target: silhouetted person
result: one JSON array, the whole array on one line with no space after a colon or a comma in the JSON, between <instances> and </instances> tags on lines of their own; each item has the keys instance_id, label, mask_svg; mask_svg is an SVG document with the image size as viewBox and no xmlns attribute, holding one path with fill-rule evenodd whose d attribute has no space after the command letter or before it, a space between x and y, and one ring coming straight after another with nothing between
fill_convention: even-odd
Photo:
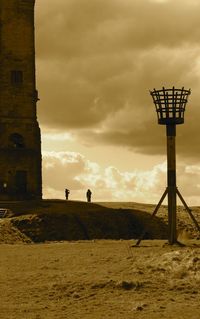
<instances>
[{"instance_id":1,"label":"silhouetted person","mask_svg":"<svg viewBox=\"0 0 200 319\"><path fill-rule=\"evenodd\" d=\"M69 196L70 191L67 189L65 189L65 197L67 201Z\"/></svg>"},{"instance_id":2,"label":"silhouetted person","mask_svg":"<svg viewBox=\"0 0 200 319\"><path fill-rule=\"evenodd\" d=\"M86 193L87 201L87 202L91 202L91 197L92 193L90 189L88 189Z\"/></svg>"}]
</instances>

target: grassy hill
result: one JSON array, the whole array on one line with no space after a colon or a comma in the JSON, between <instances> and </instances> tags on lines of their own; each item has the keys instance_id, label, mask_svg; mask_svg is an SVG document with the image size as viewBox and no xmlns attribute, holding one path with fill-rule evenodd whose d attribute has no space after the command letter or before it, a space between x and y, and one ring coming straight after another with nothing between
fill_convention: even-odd
<instances>
[{"instance_id":1,"label":"grassy hill","mask_svg":"<svg viewBox=\"0 0 200 319\"><path fill-rule=\"evenodd\" d=\"M12 212L6 225L6 230L8 233L8 222L11 226L10 237L14 229L16 230L15 235L19 232L23 235L22 237L33 242L72 240L111 239L138 239L145 228L147 231L145 237L147 239L167 239L167 209L165 205L161 207L156 217L151 220L151 213L153 212L155 205L140 204L131 202L121 203L114 202L94 203L89 203L77 201L51 200L43 200L41 201L15 202L0 203L1 207L8 207ZM191 237L196 238L199 236L196 231L194 226L189 217L184 211L182 207L178 207L178 227L179 233L184 231L190 234ZM199 223L199 208L195 208L194 214ZM5 241L6 235L5 231L3 240L0 234L0 242Z\"/></svg>"},{"instance_id":2,"label":"grassy hill","mask_svg":"<svg viewBox=\"0 0 200 319\"><path fill-rule=\"evenodd\" d=\"M163 220L158 218L151 219L150 214L144 211L138 209L122 208L119 205L114 208L102 203L88 203L76 201L50 200L42 200L44 201L14 202L8 202L0 205L10 209L12 212L10 219L11 224L16 228L24 235L28 238L35 242L71 240L111 239L127 239L138 238L145 227L147 231L145 238L152 239L156 238L163 239L167 238L167 227Z\"/></svg>"}]
</instances>

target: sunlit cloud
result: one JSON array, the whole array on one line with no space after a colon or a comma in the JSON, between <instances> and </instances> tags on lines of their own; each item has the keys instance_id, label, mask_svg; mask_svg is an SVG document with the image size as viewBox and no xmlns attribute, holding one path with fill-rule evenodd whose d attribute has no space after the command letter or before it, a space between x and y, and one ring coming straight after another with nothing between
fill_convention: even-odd
<instances>
[{"instance_id":1,"label":"sunlit cloud","mask_svg":"<svg viewBox=\"0 0 200 319\"><path fill-rule=\"evenodd\" d=\"M43 140L52 141L72 141L74 140L73 136L69 133L44 133L42 134L42 138Z\"/></svg>"},{"instance_id":2,"label":"sunlit cloud","mask_svg":"<svg viewBox=\"0 0 200 319\"><path fill-rule=\"evenodd\" d=\"M156 3L166 3L171 1L173 0L149 0L149 2Z\"/></svg>"},{"instance_id":3,"label":"sunlit cloud","mask_svg":"<svg viewBox=\"0 0 200 319\"><path fill-rule=\"evenodd\" d=\"M142 171L138 170L130 171L122 171L112 166L107 167L103 169L97 163L89 161L79 153L67 152L46 152L44 155L44 163L43 167L44 173L44 194L47 199L50 196L60 198L64 198L64 189L67 188L71 190L70 198L76 200L85 200L85 192L89 187L93 193L93 199L96 201L134 201L139 202L154 203L158 202L166 187L166 162L156 165L150 170ZM191 204L191 198L196 204L200 188L200 170L198 166L187 166L182 163L178 167L177 173L178 177L178 185L181 192Z\"/></svg>"}]
</instances>

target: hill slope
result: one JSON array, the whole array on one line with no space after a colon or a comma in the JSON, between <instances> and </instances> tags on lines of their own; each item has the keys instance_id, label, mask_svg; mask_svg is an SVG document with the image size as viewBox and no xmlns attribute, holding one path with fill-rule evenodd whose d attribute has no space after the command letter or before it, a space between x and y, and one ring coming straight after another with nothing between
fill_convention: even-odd
<instances>
[{"instance_id":1,"label":"hill slope","mask_svg":"<svg viewBox=\"0 0 200 319\"><path fill-rule=\"evenodd\" d=\"M131 209L106 207L99 204L72 201L52 200L45 200L36 202L22 202L4 203L4 206L12 210L12 215L10 219L11 224L23 234L34 242L70 240L111 239L127 239L138 238L145 227L147 229L146 238L152 239L156 238L163 239L167 238L167 226L161 219L157 218L151 219L149 214L136 209Z\"/></svg>"},{"instance_id":2,"label":"hill slope","mask_svg":"<svg viewBox=\"0 0 200 319\"><path fill-rule=\"evenodd\" d=\"M20 241L27 241L27 238L34 242L69 240L112 239L137 239L145 228L147 231L145 239L167 239L167 206L162 206L157 214L158 217L151 219L151 213L153 212L155 205L151 205L128 202L119 202L90 203L75 201L53 200L43 200L41 201L15 202L0 203L1 207L9 208L12 212L6 223L1 223L0 242L8 242L7 236L11 242L13 237L13 242ZM180 205L177 210L177 220L179 236L189 236L192 238L199 238L199 235L195 228L195 226L188 215ZM193 213L198 222L200 223L199 207L195 207ZM16 235L22 233L21 237Z\"/></svg>"}]
</instances>

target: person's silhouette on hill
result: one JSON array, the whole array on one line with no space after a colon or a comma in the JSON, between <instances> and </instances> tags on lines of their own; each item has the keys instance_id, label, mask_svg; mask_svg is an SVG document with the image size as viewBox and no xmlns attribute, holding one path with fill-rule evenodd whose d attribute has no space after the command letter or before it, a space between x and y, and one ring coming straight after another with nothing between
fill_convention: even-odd
<instances>
[{"instance_id":1,"label":"person's silhouette on hill","mask_svg":"<svg viewBox=\"0 0 200 319\"><path fill-rule=\"evenodd\" d=\"M90 189L88 189L86 193L87 201L87 202L91 202L91 197L92 193Z\"/></svg>"},{"instance_id":2,"label":"person's silhouette on hill","mask_svg":"<svg viewBox=\"0 0 200 319\"><path fill-rule=\"evenodd\" d=\"M65 197L67 201L69 196L70 191L67 189L65 189Z\"/></svg>"}]
</instances>

